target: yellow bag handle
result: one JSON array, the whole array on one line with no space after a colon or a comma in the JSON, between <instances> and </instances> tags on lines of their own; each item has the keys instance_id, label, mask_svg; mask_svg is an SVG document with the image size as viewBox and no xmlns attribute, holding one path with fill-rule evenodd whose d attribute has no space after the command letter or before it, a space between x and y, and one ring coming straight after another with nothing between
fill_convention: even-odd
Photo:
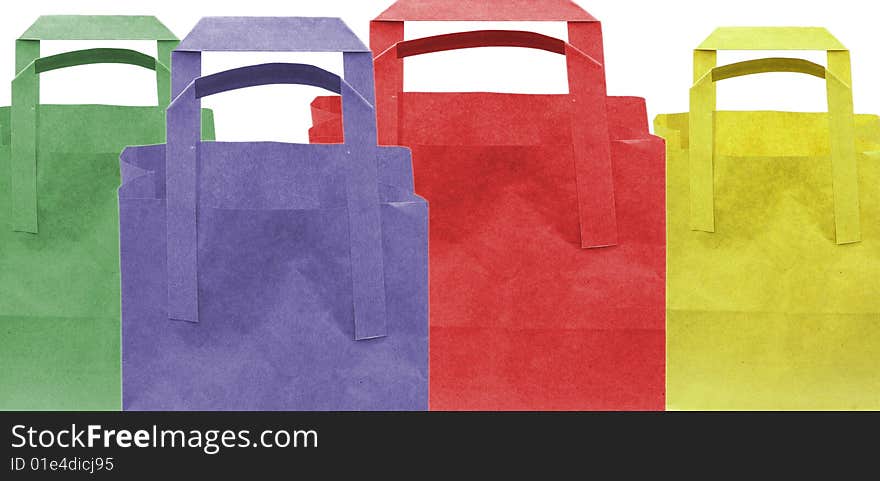
<instances>
[{"instance_id":1,"label":"yellow bag handle","mask_svg":"<svg viewBox=\"0 0 880 481\"><path fill-rule=\"evenodd\" d=\"M730 78L768 72L792 72L808 74L826 79L829 111L829 125L836 238L838 245L861 242L858 173L855 146L855 128L849 51L824 28L782 27L735 27L717 29L694 53L694 84L690 92L689 137L689 160L691 228L698 231L715 232L714 206L714 114L716 107L716 91L715 82ZM805 60L786 58L769 58L743 62L717 67L717 50L826 50L828 57L828 68Z\"/></svg>"}]
</instances>

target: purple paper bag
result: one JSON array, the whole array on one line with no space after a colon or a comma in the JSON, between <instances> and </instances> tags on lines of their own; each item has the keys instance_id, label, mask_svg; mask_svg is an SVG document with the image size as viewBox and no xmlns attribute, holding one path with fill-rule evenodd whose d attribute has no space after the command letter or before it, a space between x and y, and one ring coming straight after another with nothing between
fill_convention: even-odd
<instances>
[{"instance_id":1,"label":"purple paper bag","mask_svg":"<svg viewBox=\"0 0 880 481\"><path fill-rule=\"evenodd\" d=\"M427 202L414 195L410 152L405 148L377 147L370 52L338 18L204 18L173 54L175 98L167 111L167 144L126 148L121 157L123 184L119 190L123 344L123 409L129 410L427 410L428 376L427 271ZM307 145L270 142L200 142L199 99L222 92L267 84L300 84L324 88L342 96L345 142L337 145ZM330 48L344 52L345 79L310 65L278 63L250 66L199 78L201 50L315 51Z\"/></svg>"}]
</instances>

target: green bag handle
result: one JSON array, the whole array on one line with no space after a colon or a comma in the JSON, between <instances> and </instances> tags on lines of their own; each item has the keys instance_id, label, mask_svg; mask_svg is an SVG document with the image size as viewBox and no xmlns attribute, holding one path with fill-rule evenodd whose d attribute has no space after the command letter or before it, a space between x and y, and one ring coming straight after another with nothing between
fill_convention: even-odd
<instances>
[{"instance_id":1,"label":"green bag handle","mask_svg":"<svg viewBox=\"0 0 880 481\"><path fill-rule=\"evenodd\" d=\"M714 112L716 108L716 82L730 78L768 72L793 72L811 75L826 79L829 110L829 125L836 239L838 245L861 242L858 172L855 145L855 127L849 51L825 29L794 27L737 27L717 29L694 53L694 84L690 92L689 137L689 161L691 228L696 231L715 232L714 205ZM718 50L826 50L828 57L828 68L805 60L786 58L769 58L716 67Z\"/></svg>"},{"instance_id":2,"label":"green bag handle","mask_svg":"<svg viewBox=\"0 0 880 481\"><path fill-rule=\"evenodd\" d=\"M16 74L40 57L40 40L155 40L157 44L157 58L163 65L170 66L171 51L178 45L179 39L163 24L155 16L69 15L49 15L40 17L16 40ZM165 79L157 78L159 85L164 85Z\"/></svg>"},{"instance_id":3,"label":"green bag handle","mask_svg":"<svg viewBox=\"0 0 880 481\"><path fill-rule=\"evenodd\" d=\"M37 152L37 120L39 99L38 82L39 74L53 70L74 66L101 63L123 63L142 67L157 71L157 78L165 78L167 90L158 90L159 104L163 107L167 106L170 89L170 73L167 67L154 58L136 51L124 49L108 49L104 48L75 51L33 60L18 73L12 84L11 133L11 183L13 231L38 233L37 199L36 180Z\"/></svg>"}]
</instances>

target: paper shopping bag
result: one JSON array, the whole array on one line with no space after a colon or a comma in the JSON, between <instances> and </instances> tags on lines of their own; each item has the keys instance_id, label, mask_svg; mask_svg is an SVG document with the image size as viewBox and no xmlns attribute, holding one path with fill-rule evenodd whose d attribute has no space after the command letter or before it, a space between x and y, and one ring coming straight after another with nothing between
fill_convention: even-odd
<instances>
[{"instance_id":1,"label":"paper shopping bag","mask_svg":"<svg viewBox=\"0 0 880 481\"><path fill-rule=\"evenodd\" d=\"M120 337L117 189L119 185L118 155L127 144L164 142L164 110L170 94L169 56L178 39L154 17L43 16L16 42L16 76L12 84L12 106L0 109L2 144L0 148L0 176L8 180L0 196L0 211L4 220L0 233L0 379L0 409L112 410L120 408ZM148 107L97 105L39 105L39 77L42 73L73 66L97 63L121 63L156 70L158 106ZM40 58L40 40L157 40L158 60L135 51L103 48L76 51Z\"/></svg>"},{"instance_id":2,"label":"paper shopping bag","mask_svg":"<svg viewBox=\"0 0 880 481\"><path fill-rule=\"evenodd\" d=\"M843 410L880 408L880 294L876 273L880 272L880 201L877 197L880 125L875 115L853 115L849 52L823 28L721 28L695 51L695 83L691 91L691 113L658 116L655 130L667 139L668 171L668 408L707 410ZM827 82L829 113L715 111L715 82L758 73L783 71L812 75ZM827 67L794 58L768 58L716 67L717 50L827 50Z\"/></svg>"},{"instance_id":3,"label":"paper shopping bag","mask_svg":"<svg viewBox=\"0 0 880 481\"><path fill-rule=\"evenodd\" d=\"M375 60L380 144L411 147L417 192L431 204L430 238L431 332L430 408L440 410L658 410L664 408L664 150L662 140L649 134L644 100L606 95L601 24L570 1L524 2L494 1L464 2L434 1L399 1L372 23L371 36ZM435 52L493 45L539 49L567 57L569 95L527 95L488 93L428 93L403 91L403 58ZM568 21L569 42L528 32L478 31L403 41L403 20L523 20ZM341 127L338 99L318 98L313 105L312 142L338 142Z\"/></svg>"},{"instance_id":4,"label":"paper shopping bag","mask_svg":"<svg viewBox=\"0 0 880 481\"><path fill-rule=\"evenodd\" d=\"M427 408L427 203L414 195L410 154L405 148L377 147L370 52L340 20L296 18L206 18L200 22L174 53L175 85L182 85L179 75L200 74L200 52L205 50L344 51L345 79L308 64L269 64L250 66L189 80L168 109L168 144L129 148L122 154L123 185L120 189L123 339L123 402L125 410L423 410ZM345 120L343 145L306 145L269 142L199 142L197 114L201 98L228 91L267 84L302 84L341 94Z\"/></svg>"}]
</instances>

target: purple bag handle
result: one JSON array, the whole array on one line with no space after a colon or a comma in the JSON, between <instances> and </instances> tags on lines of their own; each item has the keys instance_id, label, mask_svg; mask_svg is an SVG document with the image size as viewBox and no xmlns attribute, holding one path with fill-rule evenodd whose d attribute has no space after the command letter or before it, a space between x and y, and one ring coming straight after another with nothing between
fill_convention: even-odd
<instances>
[{"instance_id":1,"label":"purple bag handle","mask_svg":"<svg viewBox=\"0 0 880 481\"><path fill-rule=\"evenodd\" d=\"M373 64L371 52L341 19L325 17L203 17L172 53L172 98L176 97L192 81L202 75L202 52L211 51L220 52L343 52L344 79L372 105L374 101Z\"/></svg>"},{"instance_id":2,"label":"purple bag handle","mask_svg":"<svg viewBox=\"0 0 880 481\"><path fill-rule=\"evenodd\" d=\"M386 336L386 313L382 238L378 183L376 119L373 106L347 82L336 75L311 65L280 63L273 63L239 68L195 79L178 95L167 110L167 134L166 155L168 314L170 319L193 322L199 322L198 295L198 236L197 213L198 206L199 146L201 142L200 99L217 93L260 85L279 84L297 84L319 87L342 95L345 152L349 158L345 164L347 203L349 217L351 270L353 283L353 308L356 341Z\"/></svg>"}]
</instances>

